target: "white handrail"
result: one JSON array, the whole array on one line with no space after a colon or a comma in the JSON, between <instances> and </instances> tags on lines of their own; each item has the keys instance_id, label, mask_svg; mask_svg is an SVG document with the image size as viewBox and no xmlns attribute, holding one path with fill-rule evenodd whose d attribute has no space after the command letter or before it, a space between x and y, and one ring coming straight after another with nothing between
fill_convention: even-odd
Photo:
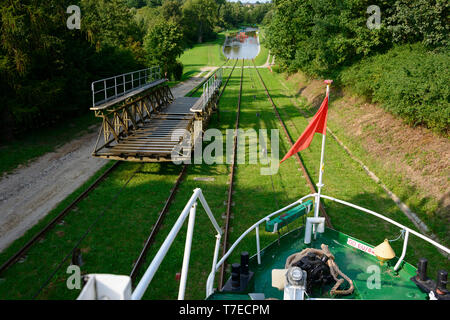
<instances>
[{"instance_id":1,"label":"white handrail","mask_svg":"<svg viewBox=\"0 0 450 320\"><path fill-rule=\"evenodd\" d=\"M219 261L217 261L221 239L223 232L219 226L212 213L210 208L205 199L201 189L197 188L184 208L161 247L155 256L132 295L133 300L141 299L152 279L166 255L169 249L187 217L190 213L183 263L179 293L178 298L183 300L185 291L194 226L197 201L199 200L205 210L217 233L213 260L211 272L208 276L206 286L206 297L210 296L214 292L213 287L215 275L222 265L231 254L239 243L252 231L256 229L257 254L258 264L261 264L259 231L259 227L262 223L270 220L270 218L291 208L302 203L305 199L317 197L317 193L307 195L288 205L283 208L271 213L258 221L246 230L232 245ZM320 195L321 198L337 202L342 204L373 215L390 223L404 230L405 234L402 253L394 268L397 271L405 257L410 233L428 242L448 254L450 254L450 249L423 235L393 220L373 211L353 204L348 202L324 195Z\"/></svg>"},{"instance_id":2,"label":"white handrail","mask_svg":"<svg viewBox=\"0 0 450 320\"><path fill-rule=\"evenodd\" d=\"M146 85L151 82L161 79L161 71L159 66L155 66L153 67L139 70L99 80L92 82L91 86L92 94L92 99L93 107L111 100L126 94L132 91L140 88ZM103 92L102 99L96 101L96 95ZM114 80L114 84L109 86L106 83L111 80ZM114 89L114 94L110 95L108 93L109 89ZM97 90L95 88L97 84L102 84L101 88ZM131 83L131 88L127 90L126 87ZM118 83L117 79L122 79L122 81ZM127 76L129 77L127 82ZM118 89L120 86L120 92Z\"/></svg>"},{"instance_id":3,"label":"white handrail","mask_svg":"<svg viewBox=\"0 0 450 320\"><path fill-rule=\"evenodd\" d=\"M194 203L190 210L187 234L186 238L185 249L182 267L179 292L178 296L178 300L184 300L184 298L188 272L190 256L192 241L193 234L195 221L196 209L197 203Z\"/></svg>"},{"instance_id":4,"label":"white handrail","mask_svg":"<svg viewBox=\"0 0 450 320\"><path fill-rule=\"evenodd\" d=\"M417 232L378 213L350 203L345 201L324 195L320 195L320 198L331 200L370 214L386 221L406 231L402 253L394 268L395 271L397 271L406 254L409 233L411 233L426 241L450 255L450 249L449 249L433 240ZM311 197L314 198L318 195L315 193L302 197L302 198L283 208L268 215L257 222L249 228L239 237L216 265L216 270L211 272L207 279L206 290L206 295L207 297L213 293L214 276L224 262L231 254L244 237L249 234L252 230L257 229L261 223L268 221L271 217L284 211L296 205L301 203L306 199ZM257 247L257 255L258 263L260 263L260 249ZM257 245L259 242L259 232L256 233L257 239Z\"/></svg>"},{"instance_id":5,"label":"white handrail","mask_svg":"<svg viewBox=\"0 0 450 320\"><path fill-rule=\"evenodd\" d=\"M233 244L230 248L216 265L216 268L209 275L207 279L206 290L207 296L213 293L213 286L215 274L219 269L224 262L234 250L236 246L240 243L245 236L255 229L259 228L259 225L268 220L273 216L283 212L297 205L302 203L305 199L316 196L316 194L310 194L303 197L287 206L272 213L257 222L245 231ZM260 260L260 250L258 250L257 255L259 262ZM259 242L259 229L257 235L257 245Z\"/></svg>"}]
</instances>

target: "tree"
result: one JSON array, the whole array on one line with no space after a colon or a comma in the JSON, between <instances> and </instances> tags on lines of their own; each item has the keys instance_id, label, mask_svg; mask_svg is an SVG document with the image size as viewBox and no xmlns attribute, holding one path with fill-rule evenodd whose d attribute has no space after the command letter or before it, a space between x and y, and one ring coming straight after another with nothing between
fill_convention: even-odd
<instances>
[{"instance_id":1,"label":"tree","mask_svg":"<svg viewBox=\"0 0 450 320\"><path fill-rule=\"evenodd\" d=\"M213 34L213 28L216 22L217 8L217 3L213 0L186 0L182 7L183 15L183 24L185 27L185 35L193 42L202 43L207 38L211 38Z\"/></svg>"},{"instance_id":2,"label":"tree","mask_svg":"<svg viewBox=\"0 0 450 320\"><path fill-rule=\"evenodd\" d=\"M148 61L149 65L160 65L163 71L169 75L176 67L177 62L176 59L183 53L183 47L182 43L183 39L183 35L178 24L171 20L167 21L161 20L149 29L144 41L144 46L148 56Z\"/></svg>"},{"instance_id":3,"label":"tree","mask_svg":"<svg viewBox=\"0 0 450 320\"><path fill-rule=\"evenodd\" d=\"M9 0L3 2L0 11L1 44L0 51L0 89L2 93L0 100L0 125L2 132L1 139L13 137L13 133L18 131L22 132L48 125L63 117L71 117L87 111L91 102L90 83L100 78L141 68L142 64L137 61L136 56L143 58L141 41L144 35L135 22L124 1L120 0L103 1L83 0L49 0L45 1L25 0ZM66 8L73 3L82 7L82 17L81 30L69 30L66 25L67 17Z\"/></svg>"}]
</instances>

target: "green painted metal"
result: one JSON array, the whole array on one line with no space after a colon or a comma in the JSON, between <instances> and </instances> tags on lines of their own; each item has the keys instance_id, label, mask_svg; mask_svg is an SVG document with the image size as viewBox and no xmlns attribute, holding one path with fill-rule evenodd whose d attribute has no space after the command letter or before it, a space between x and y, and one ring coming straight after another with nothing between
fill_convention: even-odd
<instances>
[{"instance_id":1,"label":"green painted metal","mask_svg":"<svg viewBox=\"0 0 450 320\"><path fill-rule=\"evenodd\" d=\"M286 226L297 219L307 214L311 211L313 204L312 200L309 200L299 205L275 218L271 220L266 222L265 229L268 232L278 232L281 228Z\"/></svg>"},{"instance_id":2,"label":"green painted metal","mask_svg":"<svg viewBox=\"0 0 450 320\"><path fill-rule=\"evenodd\" d=\"M328 298L374 300L427 300L427 294L419 289L409 278L416 275L416 268L404 261L398 272L393 271L394 264L398 261L397 257L383 265L372 255L347 244L349 238L373 249L373 246L362 241L327 227L323 234L317 234L317 238L308 246L303 243L304 237L304 228L302 227L281 236L280 242L276 241L271 244L261 251L261 266L257 262L256 255L250 259L249 267L255 274L246 291L235 294L216 292L208 299L221 300L236 299L248 299L248 293L264 293L266 298L283 299L283 292L271 286L271 275L272 269L284 269L287 257L308 247L319 248L322 243L327 245L335 257L335 260L341 271L352 279L355 287L354 291L351 295L331 297L329 293L331 286L313 292L312 298ZM380 288L374 287L378 269Z\"/></svg>"}]
</instances>

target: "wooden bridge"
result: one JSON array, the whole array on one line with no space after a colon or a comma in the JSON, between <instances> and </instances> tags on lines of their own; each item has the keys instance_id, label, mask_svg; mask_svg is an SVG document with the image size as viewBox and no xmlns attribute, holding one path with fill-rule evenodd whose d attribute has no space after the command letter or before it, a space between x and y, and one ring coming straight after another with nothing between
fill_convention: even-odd
<instances>
[{"instance_id":1,"label":"wooden bridge","mask_svg":"<svg viewBox=\"0 0 450 320\"><path fill-rule=\"evenodd\" d=\"M190 152L186 153L184 149L186 144L193 147L215 108L218 94L222 81L222 68L218 69L203 85L203 92L201 97L183 97L175 99L167 83L167 79L162 78L159 66L92 82L93 105L91 108L97 116L103 119L98 138L92 156L110 159L130 161L158 162L163 161L184 160L190 156Z\"/></svg>"}]
</instances>

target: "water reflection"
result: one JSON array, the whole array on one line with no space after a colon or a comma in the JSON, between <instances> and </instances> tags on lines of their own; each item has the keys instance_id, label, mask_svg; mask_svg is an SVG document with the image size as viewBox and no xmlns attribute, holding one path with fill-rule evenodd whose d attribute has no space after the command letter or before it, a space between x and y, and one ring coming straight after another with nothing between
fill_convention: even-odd
<instances>
[{"instance_id":1,"label":"water reflection","mask_svg":"<svg viewBox=\"0 0 450 320\"><path fill-rule=\"evenodd\" d=\"M227 36L224 44L223 51L225 56L230 59L251 59L255 58L258 54L260 49L259 46L258 35L256 29L251 28L247 28L245 31L231 34Z\"/></svg>"}]
</instances>

